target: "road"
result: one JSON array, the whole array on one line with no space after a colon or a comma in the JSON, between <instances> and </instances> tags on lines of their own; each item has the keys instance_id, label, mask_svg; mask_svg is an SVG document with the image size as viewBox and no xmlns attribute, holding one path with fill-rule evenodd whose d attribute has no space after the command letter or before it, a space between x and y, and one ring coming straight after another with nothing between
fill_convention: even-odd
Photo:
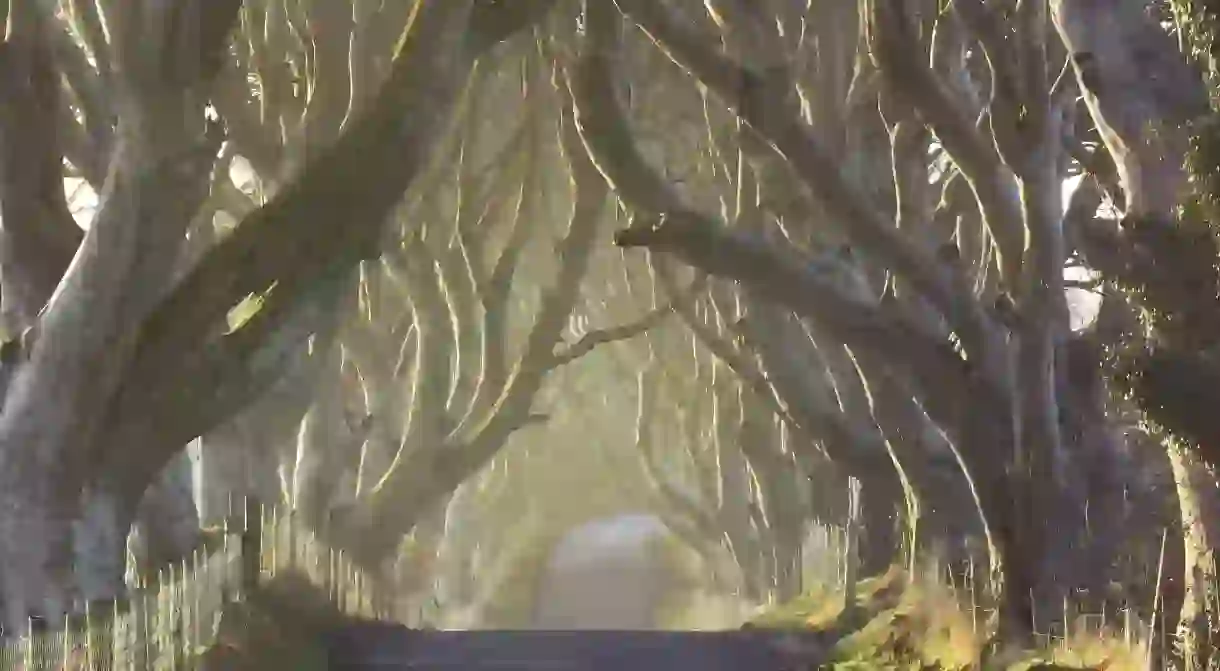
<instances>
[{"instance_id":1,"label":"road","mask_svg":"<svg viewBox=\"0 0 1220 671\"><path fill-rule=\"evenodd\" d=\"M671 671L679 668L706 671L781 671L816 668L818 646L812 642L801 646L803 653L795 652L792 635L750 631L700 632L635 631L421 631L388 624L374 623L351 626L333 634L329 642L329 668L350 671L408 670L427 671Z\"/></svg>"}]
</instances>

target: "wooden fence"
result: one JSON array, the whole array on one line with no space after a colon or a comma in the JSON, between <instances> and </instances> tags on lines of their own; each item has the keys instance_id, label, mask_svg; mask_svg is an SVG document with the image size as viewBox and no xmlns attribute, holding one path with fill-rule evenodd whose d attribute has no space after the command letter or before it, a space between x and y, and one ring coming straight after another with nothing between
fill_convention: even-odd
<instances>
[{"instance_id":1,"label":"wooden fence","mask_svg":"<svg viewBox=\"0 0 1220 671\"><path fill-rule=\"evenodd\" d=\"M125 605L114 604L103 612L90 611L74 617L56 630L0 643L0 671L183 671L195 667L194 660L213 643L224 606L244 599L256 585L288 570L305 578L345 614L373 618L381 614L369 579L342 555L326 547L292 516L269 511L235 529L223 529L217 547L198 552L190 558L161 572L156 580L131 591Z\"/></svg>"}]
</instances>

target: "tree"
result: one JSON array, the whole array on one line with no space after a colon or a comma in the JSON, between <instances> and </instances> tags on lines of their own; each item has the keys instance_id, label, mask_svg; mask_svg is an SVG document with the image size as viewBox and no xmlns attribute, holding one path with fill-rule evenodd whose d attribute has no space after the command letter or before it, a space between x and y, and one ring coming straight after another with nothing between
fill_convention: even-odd
<instances>
[{"instance_id":1,"label":"tree","mask_svg":"<svg viewBox=\"0 0 1220 671\"><path fill-rule=\"evenodd\" d=\"M0 454L0 585L9 623L60 612L71 598L116 595L123 538L146 501L182 499L167 465L199 436L217 496L228 490L292 504L327 540L375 570L387 568L407 540L422 553L470 554L449 524L473 504L455 491L492 464L519 429L544 423L543 403L591 384L558 372L607 343L613 355L571 368L638 402L637 447L658 511L708 558L730 556L756 596L792 594L796 549L807 521L839 519L830 491L847 475L864 486L867 570L946 547L962 563L980 543L990 552L1002 640L1022 643L1073 594L1108 603L1113 583L1144 604L1163 526L1180 556L1169 566L1183 593L1165 595L1167 608L1181 608L1184 662L1206 665L1214 616L1206 599L1217 509L1212 408L1216 303L1212 113L1214 16L1199 3L1149 3L1142 0L1011 2L712 0L318 2L72 2L58 15L29 0L5 4L10 27L0 53L0 81L23 94L0 108L0 206L5 320L23 336L4 347ZM64 164L101 193L97 216L82 235L63 197ZM629 222L612 239L627 255L615 266L600 236L615 204ZM1090 292L1100 303L1096 318L1074 325L1069 293ZM1173 34L1202 61L1207 79L1183 60ZM172 505L148 503L149 527ZM238 163L255 175L248 185L232 176Z\"/></svg>"},{"instance_id":2,"label":"tree","mask_svg":"<svg viewBox=\"0 0 1220 671\"><path fill-rule=\"evenodd\" d=\"M113 596L121 587L121 542L148 485L186 443L243 407L274 379L331 310L342 283L362 259L377 257L385 220L428 159L477 58L549 9L549 3L422 2L413 6L379 91L332 144L305 158L299 172L183 273L181 263L186 234L207 192L226 126L207 117L208 91L225 59L229 34L243 10L241 2L149 2L75 3L76 16L52 16L40 2L6 2L9 28L3 54L10 81L21 82L30 94L7 106L3 135L4 280L6 299L25 334L7 366L8 380L0 429L0 469L4 490L0 526L5 622L12 626L39 615L54 622L75 597ZM75 233L62 196L60 158L83 147L98 153L77 153L73 165L103 184L98 212L83 237ZM57 72L68 72L74 98L89 102L102 83L116 91L111 104L59 130L68 110L57 86ZM78 22L96 71L72 72L84 53L63 59L65 18ZM262 308L237 328L228 329L228 311L251 294L262 298ZM103 16L108 43L96 29ZM403 110L409 108L411 124L402 124Z\"/></svg>"},{"instance_id":3,"label":"tree","mask_svg":"<svg viewBox=\"0 0 1220 671\"><path fill-rule=\"evenodd\" d=\"M1213 668L1217 614L1208 594L1216 578L1213 554L1217 536L1216 434L1205 408L1214 394L1215 363L1211 355L1215 338L1217 244L1214 231L1215 112L1208 99L1215 96L1215 11L1198 2L1168 2L1181 38L1207 74L1206 87L1195 69L1183 65L1176 50L1152 19L1131 6L1099 11L1082 3L1061 2L1055 6L1055 22L1071 54L1084 97L1115 167L1109 180L1097 179L1097 187L1119 190L1127 207L1119 229L1090 222L1081 230L1081 243L1090 262L1103 273L1138 311L1142 337L1132 337L1118 355L1114 382L1130 395L1170 454L1178 489L1185 544L1184 592L1178 635L1184 668ZM1106 34L1095 30L1101 20L1113 29Z\"/></svg>"},{"instance_id":4,"label":"tree","mask_svg":"<svg viewBox=\"0 0 1220 671\"><path fill-rule=\"evenodd\" d=\"M796 99L800 72L782 52L784 3L752 8L737 2L714 3L714 29L739 56L733 59L712 50L696 16L679 17L655 2L617 0L616 5L656 46L730 108L746 129L738 150L756 163L785 160L805 207L802 216L781 220L787 228L832 225L852 244L854 263L886 270L891 279L879 302L861 300L831 273L821 272L796 245L718 222L677 194L637 152L612 86L617 19L609 13L590 25L587 49L569 75L586 146L636 219L615 237L618 244L667 254L714 276L735 280L747 295L791 309L819 332L848 346L873 384L888 374L912 393L922 411L948 436L971 484L1004 575L1002 632L1019 640L1029 634L1037 604L1059 603L1064 589L1096 587L1125 522L1117 515L1101 520L1103 528L1087 528L1086 507L1114 497L1114 484L1131 478L1123 469L1097 386L1099 370L1093 333L1071 333L1063 277L1070 247L1059 192L1073 162L1063 137L1074 136L1075 78L1059 71L1066 56L1044 5L1030 2L1007 8L960 1L943 13L931 2L864 2L856 16L863 40L856 81L869 82L893 149L893 217L886 216L836 164ZM928 207L926 150L933 139L945 162L937 166L942 204Z\"/></svg>"}]
</instances>

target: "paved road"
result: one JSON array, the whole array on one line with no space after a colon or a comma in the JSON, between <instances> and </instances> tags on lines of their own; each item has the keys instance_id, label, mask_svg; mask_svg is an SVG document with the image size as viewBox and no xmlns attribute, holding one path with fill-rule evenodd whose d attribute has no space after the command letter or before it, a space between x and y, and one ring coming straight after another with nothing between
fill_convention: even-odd
<instances>
[{"instance_id":1,"label":"paved road","mask_svg":"<svg viewBox=\"0 0 1220 671\"><path fill-rule=\"evenodd\" d=\"M386 624L361 624L336 633L329 640L330 668L357 671L391 670L448 671L667 671L688 669L702 671L780 671L817 668L811 655L783 651L776 634L753 632L563 631L419 631Z\"/></svg>"}]
</instances>

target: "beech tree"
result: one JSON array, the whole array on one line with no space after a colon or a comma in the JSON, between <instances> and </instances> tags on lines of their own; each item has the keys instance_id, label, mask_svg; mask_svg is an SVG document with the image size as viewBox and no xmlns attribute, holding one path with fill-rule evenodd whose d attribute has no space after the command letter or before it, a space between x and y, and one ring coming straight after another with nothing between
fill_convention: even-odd
<instances>
[{"instance_id":1,"label":"beech tree","mask_svg":"<svg viewBox=\"0 0 1220 671\"><path fill-rule=\"evenodd\" d=\"M1209 112L1199 76L1186 65L1166 30L1141 2L974 3L872 2L798 9L784 3L708 2L707 11L633 0L615 1L628 26L612 11L590 16L582 56L567 73L586 147L636 221L615 236L619 246L645 248L736 284L746 301L783 306L824 337L848 346L871 391L888 379L915 399L919 412L943 432L972 487L1003 583L1000 637L1019 641L1068 590L1084 588L1099 596L1115 552L1143 518L1125 516L1120 493L1136 476L1118 437L1101 367L1115 330L1070 330L1064 267L1079 254L1093 271L1109 272L1081 238L1097 226L1099 164L1114 154L1127 215L1180 203L1184 131L1145 132L1147 122L1171 128ZM630 134L634 122L615 85L622 44L638 37L636 28L741 122L735 185L750 209L778 201L790 209L762 213L783 235L754 227L740 207L719 218L707 214L712 207L662 177ZM816 128L799 40L785 39L818 20L836 20L859 37L851 91L873 103L891 145L889 214L871 195L878 174L853 175L837 165L843 141ZM934 490L914 476L921 459L881 394L871 393L871 408L898 468L910 525ZM881 271L885 288L865 297L811 260L810 248L827 247L801 233L819 223L851 244L850 266ZM1088 84L1119 97L1158 97L1157 107L1108 113ZM1189 467L1177 477L1183 517L1213 485L1187 476ZM1062 204L1063 181L1082 170L1089 175L1067 208ZM1091 78L1099 72L1125 78L1113 86ZM1188 552L1189 571L1195 571L1202 554ZM1087 509L1113 511L1090 519ZM778 161L787 169L762 173Z\"/></svg>"},{"instance_id":2,"label":"beech tree","mask_svg":"<svg viewBox=\"0 0 1220 671\"><path fill-rule=\"evenodd\" d=\"M113 597L121 590L122 544L148 485L189 441L240 410L272 382L330 314L345 282L361 260L377 258L388 216L429 159L477 58L530 23L552 3L397 2L383 8L391 25L405 26L377 92L331 144L310 148L297 170L270 198L183 270L188 231L208 192L215 162L233 120L216 121L207 103L228 54L229 37L246 9L241 2L70 2L62 13L40 2L6 2L7 28L3 57L7 82L3 136L4 301L24 335L7 349L7 384L0 430L2 487L0 558L6 623L15 629L34 615L55 622L74 599ZM63 197L63 158L101 188L98 211L83 236L73 222ZM261 298L261 309L235 329L226 322L231 309L252 295ZM80 28L81 39L66 40L67 20ZM109 105L90 108L104 84ZM61 72L70 85L67 97L60 88ZM82 61L97 69L82 74Z\"/></svg>"}]
</instances>

